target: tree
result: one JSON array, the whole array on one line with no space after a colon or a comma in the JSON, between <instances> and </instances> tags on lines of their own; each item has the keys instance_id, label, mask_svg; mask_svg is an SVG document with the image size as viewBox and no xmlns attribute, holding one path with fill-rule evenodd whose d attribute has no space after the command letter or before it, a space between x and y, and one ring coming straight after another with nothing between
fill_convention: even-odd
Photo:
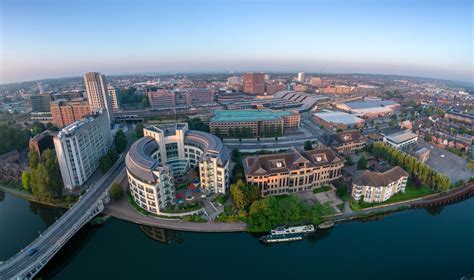
<instances>
[{"instance_id":1,"label":"tree","mask_svg":"<svg viewBox=\"0 0 474 280\"><path fill-rule=\"evenodd\" d=\"M147 96L143 96L141 102L141 106L144 108L149 108L150 106L149 98Z\"/></svg>"},{"instance_id":2,"label":"tree","mask_svg":"<svg viewBox=\"0 0 474 280\"><path fill-rule=\"evenodd\" d=\"M29 161L29 165L31 169L33 169L37 167L40 161L40 160L39 156L36 150L32 149L30 149L28 155Z\"/></svg>"},{"instance_id":3,"label":"tree","mask_svg":"<svg viewBox=\"0 0 474 280\"><path fill-rule=\"evenodd\" d=\"M123 197L124 193L124 192L121 186L117 183L113 183L110 189L109 194L113 200L119 200Z\"/></svg>"},{"instance_id":4,"label":"tree","mask_svg":"<svg viewBox=\"0 0 474 280\"><path fill-rule=\"evenodd\" d=\"M0 125L0 155L10 151L15 150L20 150L27 147L29 138L29 131L24 129L20 129L16 127L5 125Z\"/></svg>"},{"instance_id":5,"label":"tree","mask_svg":"<svg viewBox=\"0 0 474 280\"><path fill-rule=\"evenodd\" d=\"M350 166L354 164L353 163L351 156L347 156L345 157L346 163L349 167Z\"/></svg>"},{"instance_id":6,"label":"tree","mask_svg":"<svg viewBox=\"0 0 474 280\"><path fill-rule=\"evenodd\" d=\"M240 187L240 182L243 182L239 180L240 181L238 181L230 186L231 195L234 202L238 210L241 211L245 210L245 194L241 188Z\"/></svg>"},{"instance_id":7,"label":"tree","mask_svg":"<svg viewBox=\"0 0 474 280\"><path fill-rule=\"evenodd\" d=\"M362 169L367 169L367 161L364 155L361 155L357 163L357 169L364 170Z\"/></svg>"},{"instance_id":8,"label":"tree","mask_svg":"<svg viewBox=\"0 0 474 280\"><path fill-rule=\"evenodd\" d=\"M432 140L432 138L431 134L427 133L426 134L425 132L424 141L429 142L433 141Z\"/></svg>"},{"instance_id":9,"label":"tree","mask_svg":"<svg viewBox=\"0 0 474 280\"><path fill-rule=\"evenodd\" d=\"M103 156L99 159L99 167L102 173L105 174L112 166L112 162L109 156L107 154Z\"/></svg>"},{"instance_id":10,"label":"tree","mask_svg":"<svg viewBox=\"0 0 474 280\"><path fill-rule=\"evenodd\" d=\"M28 192L32 191L31 190L31 173L27 171L23 171L22 174L22 185L24 190Z\"/></svg>"},{"instance_id":11,"label":"tree","mask_svg":"<svg viewBox=\"0 0 474 280\"><path fill-rule=\"evenodd\" d=\"M43 197L47 196L46 188L47 184L47 173L46 169L42 163L40 163L36 168L32 170L31 177L31 190L34 196L39 197Z\"/></svg>"},{"instance_id":12,"label":"tree","mask_svg":"<svg viewBox=\"0 0 474 280\"><path fill-rule=\"evenodd\" d=\"M312 150L313 146L312 148L312 144L311 141L308 140L304 142L304 150Z\"/></svg>"},{"instance_id":13,"label":"tree","mask_svg":"<svg viewBox=\"0 0 474 280\"><path fill-rule=\"evenodd\" d=\"M144 133L143 131L144 127L143 123L137 123L135 127L135 138L138 139L144 137Z\"/></svg>"},{"instance_id":14,"label":"tree","mask_svg":"<svg viewBox=\"0 0 474 280\"><path fill-rule=\"evenodd\" d=\"M119 129L116 134L115 137L114 142L116 149L117 153L119 153L119 154L126 150L126 149L128 142L127 138L125 134L122 129Z\"/></svg>"},{"instance_id":15,"label":"tree","mask_svg":"<svg viewBox=\"0 0 474 280\"><path fill-rule=\"evenodd\" d=\"M32 135L36 135L41 133L42 132L46 130L46 126L43 123L39 122L34 122L32 127L31 129Z\"/></svg>"}]
</instances>

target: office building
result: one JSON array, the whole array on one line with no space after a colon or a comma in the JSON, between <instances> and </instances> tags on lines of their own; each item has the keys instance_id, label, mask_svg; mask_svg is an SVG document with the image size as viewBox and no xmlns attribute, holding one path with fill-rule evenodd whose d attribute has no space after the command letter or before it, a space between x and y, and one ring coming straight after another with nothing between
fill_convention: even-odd
<instances>
[{"instance_id":1,"label":"office building","mask_svg":"<svg viewBox=\"0 0 474 280\"><path fill-rule=\"evenodd\" d=\"M112 137L108 115L103 109L79 121L77 121L63 128L54 138L54 144L65 188L69 191L73 191L84 184L99 166L99 161L101 157L107 153L112 143Z\"/></svg>"},{"instance_id":2,"label":"office building","mask_svg":"<svg viewBox=\"0 0 474 280\"><path fill-rule=\"evenodd\" d=\"M289 194L313 189L326 185L342 176L342 169L344 165L344 160L331 149L320 149L305 151L300 151L293 147L283 153L246 157L243 161L246 182L259 189L259 193L263 197L275 195Z\"/></svg>"},{"instance_id":3,"label":"office building","mask_svg":"<svg viewBox=\"0 0 474 280\"><path fill-rule=\"evenodd\" d=\"M35 112L50 112L50 108L51 96L48 94L37 94L35 95L31 95L30 98L32 109Z\"/></svg>"},{"instance_id":4,"label":"office building","mask_svg":"<svg viewBox=\"0 0 474 280\"><path fill-rule=\"evenodd\" d=\"M265 74L263 73L247 73L243 75L243 92L247 94L258 95L263 95L265 92Z\"/></svg>"},{"instance_id":5,"label":"office building","mask_svg":"<svg viewBox=\"0 0 474 280\"><path fill-rule=\"evenodd\" d=\"M305 73L303 72L299 72L297 76L297 81L301 83L304 83L305 81Z\"/></svg>"},{"instance_id":6,"label":"office building","mask_svg":"<svg viewBox=\"0 0 474 280\"><path fill-rule=\"evenodd\" d=\"M199 106L201 105L214 103L214 93L211 89L201 88L194 88L186 91L184 94L186 105L191 106Z\"/></svg>"},{"instance_id":7,"label":"office building","mask_svg":"<svg viewBox=\"0 0 474 280\"><path fill-rule=\"evenodd\" d=\"M83 99L84 98L80 98L74 100L70 102L64 99L51 102L51 114L53 122L58 128L62 128L78 120L91 113L91 109L88 102Z\"/></svg>"},{"instance_id":8,"label":"office building","mask_svg":"<svg viewBox=\"0 0 474 280\"><path fill-rule=\"evenodd\" d=\"M197 168L200 180L200 187L205 191L211 193L226 193L229 186L229 152L220 139L213 135L204 132L189 130L187 124L180 123L160 127L152 126L144 129L144 137L133 143L126 157L126 168L129 184L133 199L142 208L152 213L166 215L162 211L175 203L175 194L174 179L185 174L191 169Z\"/></svg>"},{"instance_id":9,"label":"office building","mask_svg":"<svg viewBox=\"0 0 474 280\"><path fill-rule=\"evenodd\" d=\"M408 178L408 173L397 165L396 167L382 173L366 170L356 171L353 177L351 196L357 201L362 200L369 203L376 203L385 201L392 197L394 194L405 191Z\"/></svg>"},{"instance_id":10,"label":"office building","mask_svg":"<svg viewBox=\"0 0 474 280\"><path fill-rule=\"evenodd\" d=\"M114 113L118 112L121 106L120 104L120 100L117 91L117 89L109 84L107 87L111 102L112 108Z\"/></svg>"},{"instance_id":11,"label":"office building","mask_svg":"<svg viewBox=\"0 0 474 280\"><path fill-rule=\"evenodd\" d=\"M112 123L114 119L113 115L113 111L112 102L107 88L107 84L105 76L99 73L95 72L91 72L84 74L84 80L88 101L92 111L99 111L101 108L106 110L108 114L110 122Z\"/></svg>"},{"instance_id":12,"label":"office building","mask_svg":"<svg viewBox=\"0 0 474 280\"><path fill-rule=\"evenodd\" d=\"M350 131L338 132L339 133L326 134L321 137L324 144L333 148L337 152L342 155L348 155L360 151L365 147L366 139L360 132L359 130L348 130Z\"/></svg>"},{"instance_id":13,"label":"office building","mask_svg":"<svg viewBox=\"0 0 474 280\"><path fill-rule=\"evenodd\" d=\"M166 90L158 89L160 90L153 91L149 90L148 89L147 94L151 108L175 108L176 106L176 99L175 95L177 95L173 92L170 92Z\"/></svg>"},{"instance_id":14,"label":"office building","mask_svg":"<svg viewBox=\"0 0 474 280\"><path fill-rule=\"evenodd\" d=\"M215 135L219 135L223 137L234 137L238 138L245 137L269 137L280 136L289 130L300 126L300 115L297 111L283 110L271 110L264 109L260 110L215 110L209 124L211 133Z\"/></svg>"}]
</instances>

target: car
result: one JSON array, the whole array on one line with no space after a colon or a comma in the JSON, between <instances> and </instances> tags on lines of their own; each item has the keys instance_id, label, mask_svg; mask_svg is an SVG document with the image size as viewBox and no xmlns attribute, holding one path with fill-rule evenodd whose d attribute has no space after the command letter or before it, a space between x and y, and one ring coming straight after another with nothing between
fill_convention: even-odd
<instances>
[{"instance_id":1,"label":"car","mask_svg":"<svg viewBox=\"0 0 474 280\"><path fill-rule=\"evenodd\" d=\"M28 252L26 252L28 256L32 256L39 251L38 250L37 248L32 248L28 250L26 251Z\"/></svg>"},{"instance_id":2,"label":"car","mask_svg":"<svg viewBox=\"0 0 474 280\"><path fill-rule=\"evenodd\" d=\"M446 156L443 154L439 155L443 158Z\"/></svg>"}]
</instances>

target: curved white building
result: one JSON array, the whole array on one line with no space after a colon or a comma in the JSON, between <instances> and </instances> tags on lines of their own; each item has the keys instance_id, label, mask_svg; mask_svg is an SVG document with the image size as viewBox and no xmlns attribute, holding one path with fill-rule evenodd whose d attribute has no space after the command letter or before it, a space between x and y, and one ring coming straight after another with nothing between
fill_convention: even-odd
<instances>
[{"instance_id":1,"label":"curved white building","mask_svg":"<svg viewBox=\"0 0 474 280\"><path fill-rule=\"evenodd\" d=\"M153 213L159 214L164 209L174 203L175 194L174 187L174 177L185 174L189 169L198 167L201 187L212 193L226 193L229 183L229 151L219 138L208 133L188 129L188 124L180 123L161 127L152 126L144 129L144 137L133 143L126 157L126 167L131 193L136 203L141 207Z\"/></svg>"}]
</instances>

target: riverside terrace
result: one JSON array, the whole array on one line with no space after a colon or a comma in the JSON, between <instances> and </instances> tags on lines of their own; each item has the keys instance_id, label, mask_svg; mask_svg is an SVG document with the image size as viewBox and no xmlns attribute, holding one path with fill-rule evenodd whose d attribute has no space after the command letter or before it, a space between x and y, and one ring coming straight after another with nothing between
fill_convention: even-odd
<instances>
[{"instance_id":1,"label":"riverside terrace","mask_svg":"<svg viewBox=\"0 0 474 280\"><path fill-rule=\"evenodd\" d=\"M152 126L144 129L144 137L133 143L126 157L126 166L129 184L133 199L140 207L155 214L166 215L163 210L175 204L175 177L185 175L191 168L199 168L200 188L209 193L225 193L229 185L229 151L219 138L208 133L188 129L188 125L179 123L171 125L159 127Z\"/></svg>"},{"instance_id":2,"label":"riverside terrace","mask_svg":"<svg viewBox=\"0 0 474 280\"><path fill-rule=\"evenodd\" d=\"M261 137L267 134L271 134L279 136L285 133L289 129L298 128L300 125L300 115L297 111L283 110L270 110L264 109L262 110L215 110L209 124L211 133L215 135L218 134L224 137L233 137L236 130L249 129L252 137Z\"/></svg>"}]
</instances>

